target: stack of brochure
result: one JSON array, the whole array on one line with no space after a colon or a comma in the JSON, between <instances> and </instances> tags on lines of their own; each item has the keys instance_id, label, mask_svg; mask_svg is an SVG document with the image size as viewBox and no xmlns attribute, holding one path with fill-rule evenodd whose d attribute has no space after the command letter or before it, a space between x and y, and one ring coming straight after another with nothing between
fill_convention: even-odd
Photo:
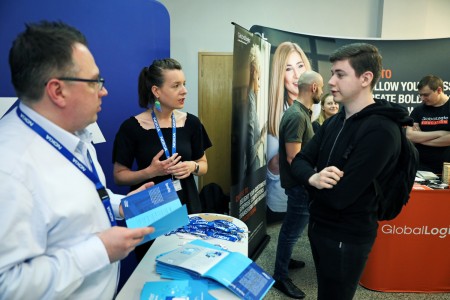
<instances>
[{"instance_id":1,"label":"stack of brochure","mask_svg":"<svg viewBox=\"0 0 450 300\"><path fill-rule=\"evenodd\" d=\"M146 282L141 292L140 299L143 300L160 300L174 299L193 300L214 300L215 298L208 293L208 286L204 283L200 281L186 280L175 280L171 281L162 281Z\"/></svg>"},{"instance_id":2,"label":"stack of brochure","mask_svg":"<svg viewBox=\"0 0 450 300\"><path fill-rule=\"evenodd\" d=\"M439 180L439 175L438 177L435 173L427 171L417 171L416 174L416 178L419 178L425 180Z\"/></svg>"},{"instance_id":3,"label":"stack of brochure","mask_svg":"<svg viewBox=\"0 0 450 300\"><path fill-rule=\"evenodd\" d=\"M162 254L156 258L156 272L160 274L161 278L179 280L200 280L207 284L209 290L217 288L219 284L227 288L242 299L262 299L274 283L274 279L249 258L238 252L231 252L201 240L194 240L172 251Z\"/></svg>"},{"instance_id":4,"label":"stack of brochure","mask_svg":"<svg viewBox=\"0 0 450 300\"><path fill-rule=\"evenodd\" d=\"M185 225L189 224L189 218L187 214L187 209L185 205L182 206L175 189L171 180L169 179L138 193L125 197L121 201L126 223L128 228L136 228L150 226L155 227L155 232L146 236L140 244L142 244Z\"/></svg>"}]
</instances>

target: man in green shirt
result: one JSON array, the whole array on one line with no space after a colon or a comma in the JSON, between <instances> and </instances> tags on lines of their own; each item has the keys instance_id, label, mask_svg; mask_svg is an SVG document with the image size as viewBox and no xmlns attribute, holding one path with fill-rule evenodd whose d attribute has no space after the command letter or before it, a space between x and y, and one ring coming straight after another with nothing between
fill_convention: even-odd
<instances>
[{"instance_id":1,"label":"man in green shirt","mask_svg":"<svg viewBox=\"0 0 450 300\"><path fill-rule=\"evenodd\" d=\"M294 246L309 220L309 197L305 188L296 181L291 171L291 162L304 145L312 138L314 134L311 122L311 108L313 104L319 103L323 88L323 79L319 73L312 71L307 71L300 76L298 83L299 93L298 98L286 111L281 120L280 126L279 151L280 177L281 185L285 190L286 195L288 196L287 211L279 235L276 258L274 276L275 282L274 287L290 297L296 299L303 299L305 295L291 280L288 276L288 272L289 264Z\"/></svg>"}]
</instances>

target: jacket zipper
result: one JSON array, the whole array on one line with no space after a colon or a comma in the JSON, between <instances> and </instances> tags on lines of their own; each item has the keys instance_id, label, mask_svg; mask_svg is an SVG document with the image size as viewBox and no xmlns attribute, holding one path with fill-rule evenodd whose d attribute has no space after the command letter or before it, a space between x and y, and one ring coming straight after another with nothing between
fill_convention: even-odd
<instances>
[{"instance_id":1,"label":"jacket zipper","mask_svg":"<svg viewBox=\"0 0 450 300\"><path fill-rule=\"evenodd\" d=\"M332 146L332 148L329 155L326 165L328 167L330 162L331 156L332 154L338 139L345 125L346 121L346 120L345 118L342 126L338 133L338 135L336 137Z\"/></svg>"}]
</instances>

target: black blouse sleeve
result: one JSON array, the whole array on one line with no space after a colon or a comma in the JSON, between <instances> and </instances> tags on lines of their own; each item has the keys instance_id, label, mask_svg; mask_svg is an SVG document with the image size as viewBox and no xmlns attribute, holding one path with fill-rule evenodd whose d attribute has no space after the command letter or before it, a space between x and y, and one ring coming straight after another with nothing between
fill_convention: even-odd
<instances>
[{"instance_id":1,"label":"black blouse sleeve","mask_svg":"<svg viewBox=\"0 0 450 300\"><path fill-rule=\"evenodd\" d=\"M136 151L136 146L134 142L134 137L136 134L136 122L134 117L131 117L122 123L115 137L113 148L112 163L118 163L131 169L132 167Z\"/></svg>"},{"instance_id":2,"label":"black blouse sleeve","mask_svg":"<svg viewBox=\"0 0 450 300\"><path fill-rule=\"evenodd\" d=\"M203 156L206 149L211 148L212 144L206 131L203 125L197 117L188 113L187 121L189 121L189 125L187 124L185 125L190 127L193 131L192 140L192 160L198 160Z\"/></svg>"}]
</instances>

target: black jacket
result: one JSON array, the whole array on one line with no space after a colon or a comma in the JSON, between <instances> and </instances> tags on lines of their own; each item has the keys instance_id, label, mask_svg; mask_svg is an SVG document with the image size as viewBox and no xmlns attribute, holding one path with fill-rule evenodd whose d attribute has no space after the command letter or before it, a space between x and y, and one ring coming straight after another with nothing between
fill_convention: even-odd
<instances>
[{"instance_id":1,"label":"black jacket","mask_svg":"<svg viewBox=\"0 0 450 300\"><path fill-rule=\"evenodd\" d=\"M374 104L369 105L346 120L344 108L333 117L326 120L314 137L293 160L291 167L292 171L301 184L309 187L311 200L310 207L310 224L325 235L338 241L357 243L365 243L375 238L378 226L377 219L377 204L373 181L376 178L382 187L386 183L387 179L393 172L394 167L400 153L400 132L398 124L405 125L412 125L412 120L404 108L396 104L376 99ZM331 189L323 189L319 190L309 185L308 179L317 172L328 166L336 166L345 173L336 186ZM363 122L370 122L358 141L354 140L358 129Z\"/></svg>"}]
</instances>

